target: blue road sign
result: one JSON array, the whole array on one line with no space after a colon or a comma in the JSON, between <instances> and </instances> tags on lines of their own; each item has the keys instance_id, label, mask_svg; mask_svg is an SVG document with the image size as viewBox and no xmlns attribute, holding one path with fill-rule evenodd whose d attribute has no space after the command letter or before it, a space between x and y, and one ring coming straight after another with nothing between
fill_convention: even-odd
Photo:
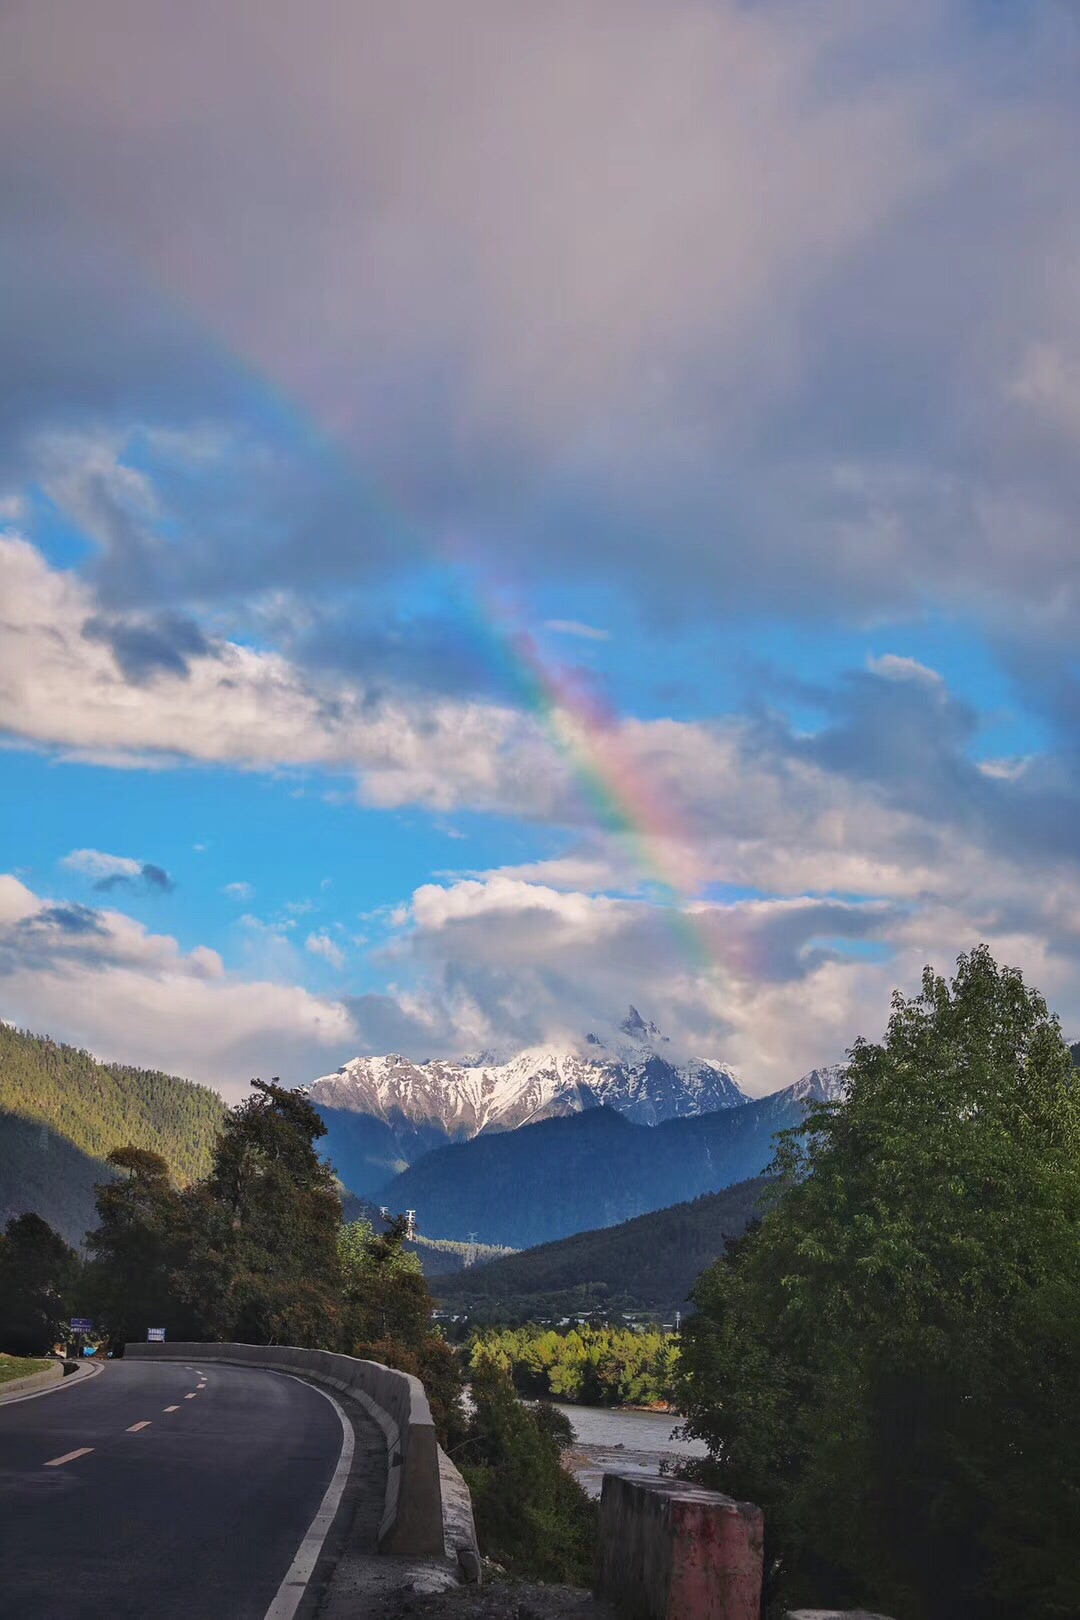
<instances>
[{"instance_id":1,"label":"blue road sign","mask_svg":"<svg viewBox=\"0 0 1080 1620\"><path fill-rule=\"evenodd\" d=\"M164 1342L166 1337L166 1332L165 1328L147 1328L147 1342Z\"/></svg>"},{"instance_id":2,"label":"blue road sign","mask_svg":"<svg viewBox=\"0 0 1080 1620\"><path fill-rule=\"evenodd\" d=\"M81 1318L70 1318L70 1330L75 1333L89 1333L94 1331L94 1323L91 1319Z\"/></svg>"}]
</instances>

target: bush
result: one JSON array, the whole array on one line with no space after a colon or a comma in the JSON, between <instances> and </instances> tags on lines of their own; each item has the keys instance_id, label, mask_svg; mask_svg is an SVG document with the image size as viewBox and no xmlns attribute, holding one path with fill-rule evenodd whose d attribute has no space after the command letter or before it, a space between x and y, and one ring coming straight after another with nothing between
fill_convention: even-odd
<instances>
[{"instance_id":1,"label":"bush","mask_svg":"<svg viewBox=\"0 0 1080 1620\"><path fill-rule=\"evenodd\" d=\"M560 1455L566 1441L565 1430L552 1419L566 1419L551 1407L529 1407L518 1400L508 1375L489 1360L475 1368L472 1388L474 1412L467 1439L455 1454L471 1491L481 1550L513 1573L535 1579L588 1584L592 1574L596 1528L596 1508L576 1480L561 1466Z\"/></svg>"}]
</instances>

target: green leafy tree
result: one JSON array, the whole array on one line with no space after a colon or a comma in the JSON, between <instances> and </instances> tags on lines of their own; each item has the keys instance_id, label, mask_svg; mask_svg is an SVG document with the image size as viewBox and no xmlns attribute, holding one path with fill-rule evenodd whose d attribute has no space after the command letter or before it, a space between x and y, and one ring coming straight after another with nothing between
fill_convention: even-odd
<instances>
[{"instance_id":1,"label":"green leafy tree","mask_svg":"<svg viewBox=\"0 0 1080 1620\"><path fill-rule=\"evenodd\" d=\"M40 1356L50 1351L56 1341L66 1337L79 1270L76 1253L38 1215L30 1213L10 1219L0 1240L0 1350L19 1356Z\"/></svg>"},{"instance_id":2,"label":"green leafy tree","mask_svg":"<svg viewBox=\"0 0 1080 1620\"><path fill-rule=\"evenodd\" d=\"M432 1325L432 1300L418 1254L406 1248L407 1222L398 1216L383 1233L376 1233L369 1221L357 1220L341 1227L338 1239L343 1291L344 1344L349 1354L379 1361L419 1377L423 1382L441 1443L448 1448L458 1442L465 1430L462 1403L462 1371L459 1359Z\"/></svg>"},{"instance_id":3,"label":"green leafy tree","mask_svg":"<svg viewBox=\"0 0 1080 1620\"><path fill-rule=\"evenodd\" d=\"M684 1337L678 1394L691 1432L709 1442L711 1481L766 1507L771 1568L784 1601L861 1603L913 1620L1061 1620L1080 1613L1080 1454L1074 1440L1080 1429L1080 1078L1043 999L981 947L960 959L951 985L927 969L918 998L895 997L885 1041L852 1048L847 1102L815 1111L802 1131L788 1135L778 1158L778 1196L764 1220L701 1277Z\"/></svg>"},{"instance_id":4,"label":"green leafy tree","mask_svg":"<svg viewBox=\"0 0 1080 1620\"><path fill-rule=\"evenodd\" d=\"M148 1326L164 1326L171 1336L182 1336L191 1325L191 1316L178 1297L173 1276L184 1239L184 1204L161 1155L130 1145L110 1152L106 1162L116 1173L116 1179L97 1187L98 1226L86 1237L90 1260L86 1275L86 1298L91 1314L115 1346L145 1338Z\"/></svg>"},{"instance_id":5,"label":"green leafy tree","mask_svg":"<svg viewBox=\"0 0 1080 1620\"><path fill-rule=\"evenodd\" d=\"M299 1093L272 1082L252 1081L255 1094L229 1112L215 1148L210 1175L194 1188L186 1201L188 1252L177 1282L182 1296L198 1311L205 1331L212 1339L336 1347L341 1336L341 1276L337 1245L341 1210L332 1170L318 1157L313 1144L327 1131L316 1109Z\"/></svg>"},{"instance_id":6,"label":"green leafy tree","mask_svg":"<svg viewBox=\"0 0 1080 1620\"><path fill-rule=\"evenodd\" d=\"M377 1340L392 1340L416 1350L431 1327L432 1301L419 1256L405 1247L406 1225L404 1218L397 1218L384 1233L377 1234L369 1221L359 1220L342 1225L337 1239L345 1304L345 1335L350 1346L369 1344Z\"/></svg>"},{"instance_id":7,"label":"green leafy tree","mask_svg":"<svg viewBox=\"0 0 1080 1620\"><path fill-rule=\"evenodd\" d=\"M481 1356L473 1368L472 1387L474 1411L467 1438L454 1452L471 1491L481 1549L514 1573L539 1579L587 1584L591 1577L597 1510L576 1480L562 1466L559 1455L570 1439L570 1425L548 1406L531 1407L518 1400L509 1377L496 1360Z\"/></svg>"}]
</instances>

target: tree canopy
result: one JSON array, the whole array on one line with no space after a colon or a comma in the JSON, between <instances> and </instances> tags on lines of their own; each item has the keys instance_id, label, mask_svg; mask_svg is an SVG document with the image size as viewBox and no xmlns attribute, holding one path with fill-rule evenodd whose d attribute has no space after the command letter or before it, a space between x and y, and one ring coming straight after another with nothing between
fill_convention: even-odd
<instances>
[{"instance_id":1,"label":"tree canopy","mask_svg":"<svg viewBox=\"0 0 1080 1620\"><path fill-rule=\"evenodd\" d=\"M860 1041L851 1049L847 1103L816 1110L802 1129L789 1133L778 1155L779 1193L763 1221L704 1274L694 1294L700 1312L687 1325L678 1387L690 1430L710 1444L709 1477L723 1489L765 1505L773 1575L785 1601L861 1603L912 1619L1057 1620L1080 1613L1080 1456L1074 1443L1080 1421L1080 1082L1059 1028L1040 995L981 947L961 959L951 984L927 970L919 997L897 997L883 1043Z\"/></svg>"}]
</instances>

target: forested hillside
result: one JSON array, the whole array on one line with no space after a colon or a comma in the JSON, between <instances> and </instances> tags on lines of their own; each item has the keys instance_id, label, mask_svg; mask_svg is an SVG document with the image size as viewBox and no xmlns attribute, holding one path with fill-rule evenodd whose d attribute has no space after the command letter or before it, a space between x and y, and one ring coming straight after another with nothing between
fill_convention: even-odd
<instances>
[{"instance_id":1,"label":"forested hillside","mask_svg":"<svg viewBox=\"0 0 1080 1620\"><path fill-rule=\"evenodd\" d=\"M112 1148L130 1144L160 1153L176 1181L184 1184L204 1174L226 1109L222 1099L211 1089L160 1072L99 1063L88 1053L0 1024L0 1215L36 1211L71 1242L79 1242L93 1220L93 1185L110 1175L102 1161Z\"/></svg>"},{"instance_id":2,"label":"forested hillside","mask_svg":"<svg viewBox=\"0 0 1080 1620\"><path fill-rule=\"evenodd\" d=\"M432 1287L443 1307L468 1314L473 1323L525 1321L591 1312L642 1311L667 1315L684 1306L696 1277L722 1253L729 1238L739 1236L756 1213L765 1181L760 1177L614 1226L581 1233L435 1280Z\"/></svg>"}]
</instances>

